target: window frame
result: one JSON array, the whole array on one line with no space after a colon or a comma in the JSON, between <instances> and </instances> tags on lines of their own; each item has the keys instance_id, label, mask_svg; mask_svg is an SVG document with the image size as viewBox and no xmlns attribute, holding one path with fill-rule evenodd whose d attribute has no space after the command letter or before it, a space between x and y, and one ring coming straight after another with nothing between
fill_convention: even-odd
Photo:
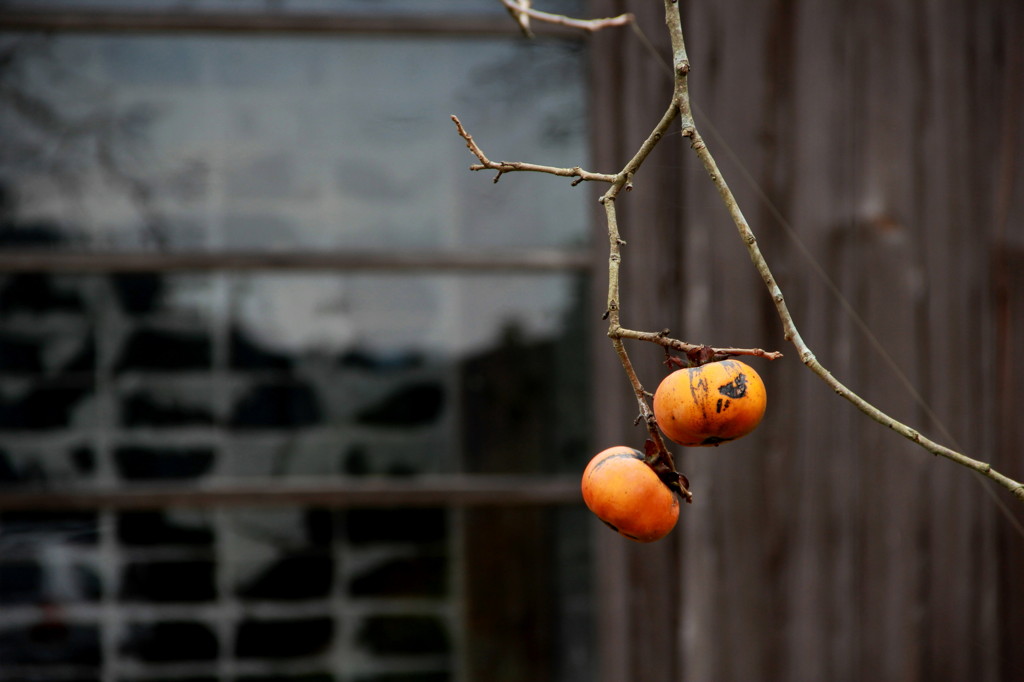
<instances>
[{"instance_id":1,"label":"window frame","mask_svg":"<svg viewBox=\"0 0 1024 682\"><path fill-rule=\"evenodd\" d=\"M566 505L581 501L577 479L569 476L459 474L422 478L412 485L405 481L281 483L273 480L262 484L220 484L199 490L185 486L145 487L138 484L102 490L52 492L45 490L10 493L0 496L0 510L164 508L170 506L206 507L269 506L309 503L337 508L370 505L416 507L428 502L457 507L483 505ZM589 250L547 248L509 249L487 251L459 249L384 252L359 249L251 251L239 250L152 252L145 251L57 252L12 249L0 251L0 273L104 274L142 272L176 273L289 272L295 273L428 272L439 274L469 274L483 272L541 272L588 273L594 265ZM169 10L141 11L55 7L43 10L14 9L0 13L0 31L32 33L299 34L318 35L519 36L519 27L502 14L461 15L367 14L340 10L314 13L249 11L230 12ZM586 40L584 33L553 24L541 24L536 31L542 37Z\"/></svg>"},{"instance_id":2,"label":"window frame","mask_svg":"<svg viewBox=\"0 0 1024 682\"><path fill-rule=\"evenodd\" d=\"M553 674L564 662L545 638L554 603L539 591L534 597L536 613L527 613L524 606L500 601L525 587L525 575L535 589L549 580L539 556L556 561L559 549L551 543L544 515L583 506L578 474L536 473L508 474L468 473L402 477L275 480L270 478L201 485L186 483L156 485L132 483L77 490L9 490L0 495L0 513L93 511L107 514L138 510L196 509L230 513L237 510L299 507L338 510L361 508L443 508L453 515L456 552L462 562L474 560L454 592L455 619L472 622L471 642L460 640L455 679L476 679L494 667L516 664L525 678ZM453 276L487 273L588 275L606 261L588 244L581 248L446 249L384 252L355 249L261 251L241 250L151 252L147 251L47 252L36 250L0 250L0 273L102 274L139 272L180 273L295 273L299 274L424 273ZM263 12L121 11L54 8L46 10L0 12L0 31L30 33L125 33L259 35L465 37L521 37L520 28L503 13L475 16L363 15L345 12L305 14ZM545 23L536 27L538 36L586 42L589 34ZM516 638L508 638L508 607L534 625ZM480 657L481 644L496 636L506 641L500 651ZM604 658L597 636L603 629L594 622L590 645ZM504 555L499 576L493 573L492 561ZM592 572L597 550L593 549L586 570ZM587 664L594 671L602 670L600 661ZM503 580L512 582L508 590L499 588ZM593 608L591 619L599 617L600 608ZM453 131L452 144L462 146Z\"/></svg>"}]
</instances>

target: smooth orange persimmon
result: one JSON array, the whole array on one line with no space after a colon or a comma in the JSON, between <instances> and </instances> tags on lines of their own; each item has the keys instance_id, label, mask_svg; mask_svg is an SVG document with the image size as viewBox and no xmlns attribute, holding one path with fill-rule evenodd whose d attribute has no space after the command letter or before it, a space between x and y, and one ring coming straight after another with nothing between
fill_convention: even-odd
<instances>
[{"instance_id":1,"label":"smooth orange persimmon","mask_svg":"<svg viewBox=\"0 0 1024 682\"><path fill-rule=\"evenodd\" d=\"M582 494L587 507L608 526L626 537L639 542L651 542L662 538L674 528L679 514L679 502L676 496L645 461L643 453L626 446L614 446L597 454L586 467L582 480Z\"/></svg>"},{"instance_id":2,"label":"smooth orange persimmon","mask_svg":"<svg viewBox=\"0 0 1024 682\"><path fill-rule=\"evenodd\" d=\"M749 366L732 358L672 372L660 383L653 400L653 408L657 422L663 433L674 442L686 446L708 446L734 440L750 433L762 420L766 407L766 391L760 376Z\"/></svg>"}]
</instances>

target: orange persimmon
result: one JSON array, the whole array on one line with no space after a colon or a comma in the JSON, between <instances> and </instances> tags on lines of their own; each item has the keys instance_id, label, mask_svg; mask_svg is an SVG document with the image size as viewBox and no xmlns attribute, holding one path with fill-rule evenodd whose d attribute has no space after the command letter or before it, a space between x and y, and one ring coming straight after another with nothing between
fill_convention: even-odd
<instances>
[{"instance_id":1,"label":"orange persimmon","mask_svg":"<svg viewBox=\"0 0 1024 682\"><path fill-rule=\"evenodd\" d=\"M765 412L767 399L765 387L759 375L749 366L732 358L674 371L660 383L653 400L653 410L660 429L672 441L685 446L708 446L734 440L750 433L761 421Z\"/></svg>"},{"instance_id":2,"label":"orange persimmon","mask_svg":"<svg viewBox=\"0 0 1024 682\"><path fill-rule=\"evenodd\" d=\"M642 453L628 446L614 446L599 453L590 461L584 472L581 485L584 500L588 508L609 527L628 538L640 542L651 542L662 538L674 528L679 514L679 502L676 496L647 463Z\"/></svg>"}]
</instances>

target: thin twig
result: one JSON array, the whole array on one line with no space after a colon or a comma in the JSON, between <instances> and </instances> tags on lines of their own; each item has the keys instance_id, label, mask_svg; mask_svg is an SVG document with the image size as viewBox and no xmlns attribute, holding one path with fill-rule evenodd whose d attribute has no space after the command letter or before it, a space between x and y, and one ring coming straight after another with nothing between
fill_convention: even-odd
<instances>
[{"instance_id":1,"label":"thin twig","mask_svg":"<svg viewBox=\"0 0 1024 682\"><path fill-rule=\"evenodd\" d=\"M697 344L692 344L669 337L667 330L656 332L644 332L618 327L614 331L615 338L625 338L653 343L688 354L700 351L704 346ZM750 356L773 360L782 359L783 353L776 351L767 351L757 348L711 347L710 351L716 360L730 357L743 356Z\"/></svg>"},{"instance_id":2,"label":"thin twig","mask_svg":"<svg viewBox=\"0 0 1024 682\"><path fill-rule=\"evenodd\" d=\"M595 32L607 28L626 25L634 22L634 15L627 13L613 17L584 20L550 13L534 9L520 0L500 0L517 20L526 34L530 35L528 22L524 23L523 17L527 17L548 23L582 30L590 32Z\"/></svg>"},{"instance_id":3,"label":"thin twig","mask_svg":"<svg viewBox=\"0 0 1024 682\"><path fill-rule=\"evenodd\" d=\"M783 326L784 337L795 346L802 362L837 393L875 421L891 429L930 452L973 470L995 481L1009 490L1020 500L1024 502L1024 484L995 471L990 464L974 459L923 436L920 432L893 418L859 396L834 377L818 360L802 338L785 301L783 294L760 250L755 236L711 154L693 122L686 83L689 70L689 65L684 42L677 0L665 0L666 21L672 42L675 102L682 118L683 136L690 138L690 145L701 161L724 203L756 268L769 292Z\"/></svg>"},{"instance_id":4,"label":"thin twig","mask_svg":"<svg viewBox=\"0 0 1024 682\"><path fill-rule=\"evenodd\" d=\"M578 166L570 168L563 168L520 162L494 162L489 159L464 127L456 115L452 115L451 119L455 124L459 134L466 142L467 147L481 163L470 165L470 170L476 171L489 169L498 171L493 182L497 182L503 173L521 171L546 173L559 176L576 178L574 185L584 181L595 181L613 183L618 179L616 175L596 173L584 170Z\"/></svg>"}]
</instances>

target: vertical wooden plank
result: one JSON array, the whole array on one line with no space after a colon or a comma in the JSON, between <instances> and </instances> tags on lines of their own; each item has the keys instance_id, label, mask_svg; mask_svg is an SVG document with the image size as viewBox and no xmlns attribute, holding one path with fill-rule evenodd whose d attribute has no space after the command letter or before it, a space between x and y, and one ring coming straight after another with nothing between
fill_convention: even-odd
<instances>
[{"instance_id":1,"label":"vertical wooden plank","mask_svg":"<svg viewBox=\"0 0 1024 682\"><path fill-rule=\"evenodd\" d=\"M911 5L876 2L859 5L852 22L859 62L853 75L856 85L855 115L861 127L857 146L852 150L857 160L857 180L851 188L857 201L851 230L840 257L847 267L843 288L872 337L866 337L851 323L842 327L855 348L847 380L854 390L892 415L909 421L918 414L913 401L896 375L872 347L873 336L916 384L912 361L917 351L915 278L923 276L913 245L913 230L903 221L914 221L910 199L914 178L908 140L913 139L912 120L915 100L922 95L912 72ZM922 578L920 571L922 547L918 546L920 511L911 492L925 483L914 473L923 458L916 458L911 446L868 420L862 420L855 435L856 451L844 453L859 460L861 522L858 529L860 550L856 556L859 635L858 670L865 679L921 679L920 625Z\"/></svg>"},{"instance_id":2,"label":"vertical wooden plank","mask_svg":"<svg viewBox=\"0 0 1024 682\"><path fill-rule=\"evenodd\" d=\"M1024 239L1021 246L1012 251L1002 244L994 259L993 275L996 300L996 328L997 382L999 395L998 428L999 440L993 464L1017 480L1024 478L1024 466L1019 447L1024 440L1024 430L1015 407L1018 386L1024 385L1024 365L1019 356L1019 349L1024 347L1024 321L1019 313L1024 309ZM1018 633L1024 631L1024 585L1021 580L1024 563L1024 536L1021 532L1022 526L997 515L997 549L1003 559L999 564L996 579L998 586L997 616L1002 629L997 638L998 679L1013 679L1024 673L1024 651L1019 645ZM1017 507L1008 494L1000 493L1000 499L1013 511Z\"/></svg>"},{"instance_id":3,"label":"vertical wooden plank","mask_svg":"<svg viewBox=\"0 0 1024 682\"><path fill-rule=\"evenodd\" d=\"M800 253L801 244L842 291L842 260L850 255L842 248L853 228L856 206L850 190L857 186L856 153L858 135L849 124L858 118L860 55L849 29L856 4L802 2L796 12L797 32L792 117L780 122L781 133L795 140L784 163L792 167L793 200L788 204L779 204L799 241L798 245L772 215L761 214L768 256L776 268L798 325L822 362L845 381L859 353L856 334L830 286L814 272L814 264ZM788 425L792 457L797 460L797 473L792 486L799 510L794 531L794 571L787 581L787 598L793 602L787 627L786 666L792 680L859 679L860 646L859 591L860 516L864 483L857 436L869 423L848 405L831 394L820 381L796 363L788 370L795 375L779 388L792 391L794 416Z\"/></svg>"},{"instance_id":4,"label":"vertical wooden plank","mask_svg":"<svg viewBox=\"0 0 1024 682\"><path fill-rule=\"evenodd\" d=\"M990 51L1005 3L983 3L971 6L947 2L923 4L922 23L928 27L923 86L925 130L919 137L917 178L920 184L917 241L925 258L928 300L922 322L928 340L925 395L937 418L921 420L924 428L978 458L989 459L993 443L993 392L981 387L991 385L994 364L985 352L972 353L989 345L991 307L986 301L989 259L987 245L992 223L991 162L997 108L990 81L1000 59ZM999 638L999 624L992 609L994 570L1000 560L995 554L991 530L996 510L983 489L988 486L954 466L931 465L927 514L930 545L924 633L926 673L997 680L994 644ZM971 137L947 134L954 129L975 131Z\"/></svg>"},{"instance_id":5,"label":"vertical wooden plank","mask_svg":"<svg viewBox=\"0 0 1024 682\"><path fill-rule=\"evenodd\" d=\"M1018 3L1012 5L1001 25L1003 30L1001 44L1006 51L1007 66L999 82L1000 120L993 146L999 153L992 159L996 174L991 191L994 208L992 226L993 355L995 359L995 383L997 390L994 411L996 421L993 466L1018 480L1024 480L1024 458L1021 454L1024 432L1017 407L1019 387L1024 385L1024 362L1019 355L1024 342L1024 181L1024 89L1020 85L1024 79L1024 7ZM1001 630L994 639L997 667L992 679L1011 680L1024 675L1024 647L1020 646L1019 633L1024 632L1024 522L1018 503L1001 491L996 494L1011 512L994 516L995 550L999 559L994 580L997 586L995 611Z\"/></svg>"},{"instance_id":6,"label":"vertical wooden plank","mask_svg":"<svg viewBox=\"0 0 1024 682\"><path fill-rule=\"evenodd\" d=\"M997 140L997 176L994 185L993 256L994 336L995 376L998 393L994 466L1017 480L1024 480L1024 457L1021 453L1024 431L1017 406L1020 386L1024 385L1024 362L1019 355L1024 343L1024 87L1024 41L1015 38L1024 34L1024 6L1017 2L1002 23L1007 65L999 92L1001 119ZM995 608L1001 629L996 638L997 675L992 679L1008 680L1024 676L1024 647L1020 646L1019 633L1024 631L1024 540L1024 514L1015 513L1011 519L1000 513L995 516L996 550L1000 558L995 579L998 588ZM1007 494L999 491L1000 500L1011 510L1017 510L1018 504Z\"/></svg>"}]
</instances>

